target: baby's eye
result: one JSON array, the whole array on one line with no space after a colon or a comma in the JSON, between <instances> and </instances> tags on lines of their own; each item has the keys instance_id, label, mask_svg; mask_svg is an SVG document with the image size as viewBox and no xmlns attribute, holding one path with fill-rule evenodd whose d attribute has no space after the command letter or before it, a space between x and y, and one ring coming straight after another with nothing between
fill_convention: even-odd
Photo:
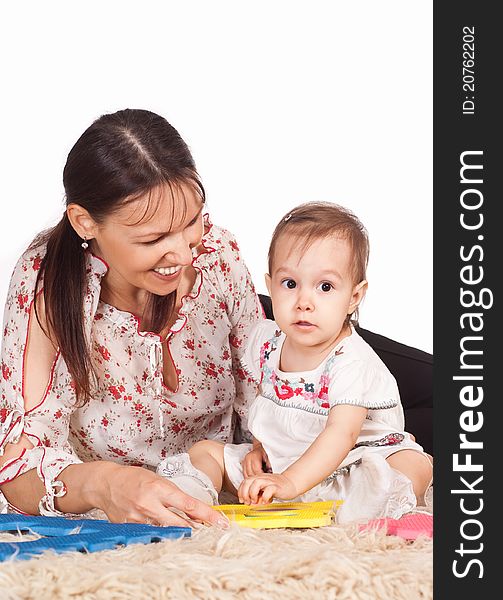
<instances>
[{"instance_id":1,"label":"baby's eye","mask_svg":"<svg viewBox=\"0 0 503 600\"><path fill-rule=\"evenodd\" d=\"M296 282L292 279L286 279L281 282L281 286L290 289L294 289L296 286Z\"/></svg>"},{"instance_id":2,"label":"baby's eye","mask_svg":"<svg viewBox=\"0 0 503 600\"><path fill-rule=\"evenodd\" d=\"M327 282L323 282L319 285L319 289L324 292L329 292L333 289L333 285L331 283Z\"/></svg>"}]
</instances>

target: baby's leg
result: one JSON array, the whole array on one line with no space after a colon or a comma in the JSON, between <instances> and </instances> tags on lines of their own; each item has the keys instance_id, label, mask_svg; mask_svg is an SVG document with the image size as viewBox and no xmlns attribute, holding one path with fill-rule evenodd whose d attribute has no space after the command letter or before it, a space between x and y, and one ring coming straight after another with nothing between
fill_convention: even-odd
<instances>
[{"instance_id":1,"label":"baby's leg","mask_svg":"<svg viewBox=\"0 0 503 600\"><path fill-rule=\"evenodd\" d=\"M405 449L396 452L386 459L390 466L402 473L411 480L417 500L418 506L424 505L424 495L432 481L433 473L433 468L432 463L426 454L410 449Z\"/></svg>"},{"instance_id":2,"label":"baby's leg","mask_svg":"<svg viewBox=\"0 0 503 600\"><path fill-rule=\"evenodd\" d=\"M205 473L211 480L216 490L220 492L223 488L237 496L237 492L225 473L224 456L224 444L220 442L209 440L203 440L195 444L189 451L190 460L195 467Z\"/></svg>"}]
</instances>

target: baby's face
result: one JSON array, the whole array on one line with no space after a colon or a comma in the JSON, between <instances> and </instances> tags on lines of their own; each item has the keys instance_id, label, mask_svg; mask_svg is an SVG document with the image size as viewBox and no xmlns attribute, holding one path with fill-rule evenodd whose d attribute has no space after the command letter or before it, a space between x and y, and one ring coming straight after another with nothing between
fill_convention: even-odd
<instances>
[{"instance_id":1,"label":"baby's face","mask_svg":"<svg viewBox=\"0 0 503 600\"><path fill-rule=\"evenodd\" d=\"M335 237L316 240L306 248L298 237L284 234L278 241L272 263L272 272L265 278L272 301L275 320L291 342L297 346L317 347L322 350L332 347L350 332L344 324L347 315L353 312L363 296L366 288L366 282L354 285L351 270L352 252L347 240Z\"/></svg>"}]
</instances>

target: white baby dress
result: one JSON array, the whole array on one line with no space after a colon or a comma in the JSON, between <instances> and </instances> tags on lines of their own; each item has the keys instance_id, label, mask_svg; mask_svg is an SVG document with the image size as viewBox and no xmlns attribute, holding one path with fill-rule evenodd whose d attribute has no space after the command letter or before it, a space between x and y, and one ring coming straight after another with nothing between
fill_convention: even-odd
<instances>
[{"instance_id":1,"label":"white baby dress","mask_svg":"<svg viewBox=\"0 0 503 600\"><path fill-rule=\"evenodd\" d=\"M259 393L249 409L248 427L253 436L262 443L274 473L281 473L301 456L325 428L330 409L337 404L348 404L368 408L368 413L360 434L354 447L331 476L293 501L344 500L337 517L340 523L361 519L388 517L398 518L416 507L416 500L411 481L389 465L385 459L401 449L412 449L424 454L423 450L404 430L404 416L396 381L374 350L351 327L351 334L340 342L316 369L304 372L286 373L279 369L281 350L285 337L274 321L267 320L257 324L251 332L247 349L242 360L243 366L260 386ZM226 444L224 452L226 470L230 480L237 489L243 479L242 460L251 449L251 444Z\"/></svg>"}]
</instances>

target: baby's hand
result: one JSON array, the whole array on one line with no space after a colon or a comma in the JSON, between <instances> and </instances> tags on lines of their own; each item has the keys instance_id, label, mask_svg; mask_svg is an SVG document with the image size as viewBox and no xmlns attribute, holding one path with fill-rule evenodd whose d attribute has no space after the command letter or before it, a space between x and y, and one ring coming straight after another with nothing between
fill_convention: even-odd
<instances>
[{"instance_id":1,"label":"baby's hand","mask_svg":"<svg viewBox=\"0 0 503 600\"><path fill-rule=\"evenodd\" d=\"M288 500L296 497L298 494L296 487L285 475L281 474L264 473L262 474L246 478L241 484L238 490L239 501L245 504L265 504L270 503L273 497L282 500Z\"/></svg>"},{"instance_id":2,"label":"baby's hand","mask_svg":"<svg viewBox=\"0 0 503 600\"><path fill-rule=\"evenodd\" d=\"M263 445L258 445L246 455L242 462L243 472L244 477L247 478L264 473L263 466L264 462L269 469L271 467L266 453L262 446Z\"/></svg>"}]
</instances>

